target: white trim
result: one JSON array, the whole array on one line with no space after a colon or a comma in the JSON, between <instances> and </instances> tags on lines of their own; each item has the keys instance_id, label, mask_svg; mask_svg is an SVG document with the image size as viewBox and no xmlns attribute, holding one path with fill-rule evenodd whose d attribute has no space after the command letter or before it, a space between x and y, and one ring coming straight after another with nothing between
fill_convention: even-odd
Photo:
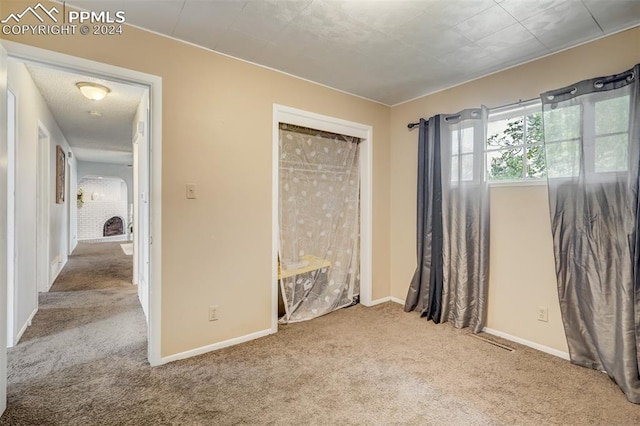
<instances>
[{"instance_id":1,"label":"white trim","mask_svg":"<svg viewBox=\"0 0 640 426\"><path fill-rule=\"evenodd\" d=\"M18 101L14 93L7 88L7 106L11 105L11 118L9 114L9 107L7 110L7 128L9 131L7 141L7 294L6 304L7 306L7 340L7 347L13 347L16 341L15 334L16 298L15 294L16 284L16 254L15 217L16 209L15 190L17 134L17 115ZM14 119L9 122L10 118Z\"/></svg>"},{"instance_id":2,"label":"white trim","mask_svg":"<svg viewBox=\"0 0 640 426\"><path fill-rule=\"evenodd\" d=\"M158 365L161 361L161 351L162 277L161 273L162 247L162 185L162 79L154 75L149 90L149 134L147 139L149 147L149 177L150 192L149 213L150 217L149 232L152 243L150 249L149 282L147 283L149 290L148 304L149 308L149 343L148 356L151 366Z\"/></svg>"},{"instance_id":3,"label":"white trim","mask_svg":"<svg viewBox=\"0 0 640 426\"><path fill-rule=\"evenodd\" d=\"M36 307L38 304L38 292L48 292L52 284L50 266L50 226L51 216L50 211L51 207L49 190L51 186L50 174L51 170L50 164L51 158L51 134L49 130L40 119L37 119L37 138L36 161L37 166L36 181L36 275Z\"/></svg>"},{"instance_id":4,"label":"white trim","mask_svg":"<svg viewBox=\"0 0 640 426\"><path fill-rule=\"evenodd\" d=\"M373 131L371 126L362 126L367 133L363 140L359 145L360 165L360 290L360 303L366 306L370 306L373 296L372 292L373 280L373 180L373 166Z\"/></svg>"},{"instance_id":5,"label":"white trim","mask_svg":"<svg viewBox=\"0 0 640 426\"><path fill-rule=\"evenodd\" d=\"M491 187L512 187L535 186L547 186L547 181L546 177L541 179L526 179L516 180L494 181L488 181L488 185L491 189Z\"/></svg>"},{"instance_id":6,"label":"white trim","mask_svg":"<svg viewBox=\"0 0 640 426\"><path fill-rule=\"evenodd\" d=\"M371 126L358 123L334 117L277 104L273 104L275 128L281 122L345 135L356 137L363 139L368 139L363 143L370 143L372 128Z\"/></svg>"},{"instance_id":7,"label":"white trim","mask_svg":"<svg viewBox=\"0 0 640 426\"><path fill-rule=\"evenodd\" d=\"M6 158L7 150L7 132L0 130L0 271L4 271L0 274L0 307L5 307L7 303L6 297L7 293L7 277L5 273L6 269L7 253L7 219L6 215L7 197L7 168L3 160ZM7 319L3 313L0 317L0 416L4 412L7 406L7 353L6 349ZM6 94L7 88L7 52L0 42L0 129L7 129L7 99Z\"/></svg>"},{"instance_id":8,"label":"white trim","mask_svg":"<svg viewBox=\"0 0 640 426\"><path fill-rule=\"evenodd\" d=\"M272 314L271 323L273 332L277 332L278 310L278 295L277 262L279 238L278 210L279 188L279 122L317 129L361 138L360 149L360 294L360 303L365 306L371 306L372 300L372 237L373 233L372 202L373 194L372 179L373 157L373 130L372 126L302 110L278 104L273 104L272 151Z\"/></svg>"},{"instance_id":9,"label":"white trim","mask_svg":"<svg viewBox=\"0 0 640 426\"><path fill-rule=\"evenodd\" d=\"M271 329L268 329L252 333L220 342L171 355L166 357L162 357L157 365L164 364L196 356L224 348L236 345L267 336L275 332Z\"/></svg>"},{"instance_id":10,"label":"white trim","mask_svg":"<svg viewBox=\"0 0 640 426\"><path fill-rule=\"evenodd\" d=\"M161 349L161 309L162 283L161 279L162 229L161 225L162 199L161 187L162 181L162 78L157 76L64 54L18 43L0 39L0 43L7 51L9 56L27 62L33 62L60 69L120 82L149 88L151 125L150 132L150 198L150 237L152 241L150 252L148 351L148 360L152 366L162 364Z\"/></svg>"},{"instance_id":11,"label":"white trim","mask_svg":"<svg viewBox=\"0 0 640 426\"><path fill-rule=\"evenodd\" d=\"M74 169L76 165L74 158L68 158L67 160L66 169L67 177L65 181L68 186L68 199L66 216L67 224L67 251L66 256L71 255L75 247L74 244L74 232L77 228L77 187L75 192L71 190L73 187L72 183L74 174ZM72 218L75 213L76 220L75 227L72 226L73 222ZM77 170L76 172L76 185L77 183ZM71 147L69 152L72 152Z\"/></svg>"},{"instance_id":12,"label":"white trim","mask_svg":"<svg viewBox=\"0 0 640 426\"><path fill-rule=\"evenodd\" d=\"M22 336L29 326L31 326L32 322L32 321L38 310L37 306L30 315L23 326L22 327L17 334L15 340L15 344L16 346L19 342Z\"/></svg>"},{"instance_id":13,"label":"white trim","mask_svg":"<svg viewBox=\"0 0 640 426\"><path fill-rule=\"evenodd\" d=\"M58 260L55 260L56 270L51 274L52 278L49 287L49 290L63 269L66 265L68 261L68 257L64 257L63 259L58 262Z\"/></svg>"},{"instance_id":14,"label":"white trim","mask_svg":"<svg viewBox=\"0 0 640 426\"><path fill-rule=\"evenodd\" d=\"M391 297L386 297L378 299L372 301L367 305L362 304L365 306L370 307L380 304L384 303L389 302L391 301Z\"/></svg>"},{"instance_id":15,"label":"white trim","mask_svg":"<svg viewBox=\"0 0 640 426\"><path fill-rule=\"evenodd\" d=\"M481 330L488 334L503 338L510 341L524 345L548 354L567 360L570 360L570 357L568 353L543 345L537 343L490 328L485 327Z\"/></svg>"},{"instance_id":16,"label":"white trim","mask_svg":"<svg viewBox=\"0 0 640 426\"><path fill-rule=\"evenodd\" d=\"M405 300L395 297L391 296L390 299L390 301L404 306L405 304Z\"/></svg>"},{"instance_id":17,"label":"white trim","mask_svg":"<svg viewBox=\"0 0 640 426\"><path fill-rule=\"evenodd\" d=\"M279 126L278 109L274 103L273 110L272 139L272 262L272 274L271 278L272 288L271 295L272 295L271 318L271 331L275 334L278 330L278 296L279 292L278 267L279 239Z\"/></svg>"}]
</instances>

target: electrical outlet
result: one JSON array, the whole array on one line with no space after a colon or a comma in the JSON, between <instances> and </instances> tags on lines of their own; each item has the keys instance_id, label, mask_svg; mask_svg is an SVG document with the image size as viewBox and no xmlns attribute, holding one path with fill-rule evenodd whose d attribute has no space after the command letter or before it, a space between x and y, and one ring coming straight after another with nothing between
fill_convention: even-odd
<instances>
[{"instance_id":1,"label":"electrical outlet","mask_svg":"<svg viewBox=\"0 0 640 426\"><path fill-rule=\"evenodd\" d=\"M537 309L537 320L540 321L544 322L548 322L548 307L544 306L538 306Z\"/></svg>"},{"instance_id":2,"label":"electrical outlet","mask_svg":"<svg viewBox=\"0 0 640 426\"><path fill-rule=\"evenodd\" d=\"M218 316L218 306L216 305L211 305L213 306L209 306L209 321L216 321L219 319Z\"/></svg>"}]
</instances>

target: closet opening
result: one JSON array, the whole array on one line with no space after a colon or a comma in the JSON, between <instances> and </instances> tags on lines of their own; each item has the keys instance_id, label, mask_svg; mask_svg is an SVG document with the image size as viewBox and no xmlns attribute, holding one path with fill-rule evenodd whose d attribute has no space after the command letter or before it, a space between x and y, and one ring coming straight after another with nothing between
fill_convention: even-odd
<instances>
[{"instance_id":1,"label":"closet opening","mask_svg":"<svg viewBox=\"0 0 640 426\"><path fill-rule=\"evenodd\" d=\"M275 287L273 295L278 304L274 308L274 332L278 323L291 323L309 320L358 303L367 306L371 304L371 188L370 184L371 138L371 127L332 118L276 106L274 117L274 238Z\"/></svg>"},{"instance_id":2,"label":"closet opening","mask_svg":"<svg viewBox=\"0 0 640 426\"><path fill-rule=\"evenodd\" d=\"M279 123L279 231L278 271L279 289L279 322L284 323L305 321L358 303L360 283L359 272L359 207L360 203L359 150L360 138L286 123Z\"/></svg>"}]
</instances>

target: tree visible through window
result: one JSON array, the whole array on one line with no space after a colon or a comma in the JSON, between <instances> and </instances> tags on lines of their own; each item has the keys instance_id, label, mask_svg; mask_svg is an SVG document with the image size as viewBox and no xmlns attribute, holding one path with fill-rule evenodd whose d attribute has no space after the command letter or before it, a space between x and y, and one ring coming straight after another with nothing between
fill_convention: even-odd
<instances>
[{"instance_id":1,"label":"tree visible through window","mask_svg":"<svg viewBox=\"0 0 640 426\"><path fill-rule=\"evenodd\" d=\"M487 177L489 181L497 181L531 179L538 179L546 176L542 126L542 116L540 104L535 104L489 114L486 151L487 159Z\"/></svg>"},{"instance_id":2,"label":"tree visible through window","mask_svg":"<svg viewBox=\"0 0 640 426\"><path fill-rule=\"evenodd\" d=\"M543 136L543 117L540 102L535 101L516 107L494 109L490 111L486 145L486 175L489 182L531 180L543 178L572 178L582 173L604 175L622 172L628 169L629 121L629 94L620 95L603 92L589 102L568 104L551 108L544 112L545 131ZM591 142L580 145L581 139ZM546 136L546 156L543 140Z\"/></svg>"}]
</instances>

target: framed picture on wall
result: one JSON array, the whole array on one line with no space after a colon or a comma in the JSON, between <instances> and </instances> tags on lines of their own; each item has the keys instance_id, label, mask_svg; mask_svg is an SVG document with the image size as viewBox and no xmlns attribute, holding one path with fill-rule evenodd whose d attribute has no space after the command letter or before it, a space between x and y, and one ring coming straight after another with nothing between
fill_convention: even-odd
<instances>
[{"instance_id":1,"label":"framed picture on wall","mask_svg":"<svg viewBox=\"0 0 640 426\"><path fill-rule=\"evenodd\" d=\"M56 145L56 204L63 204L65 196L65 171L66 157L65 153L60 145Z\"/></svg>"}]
</instances>

